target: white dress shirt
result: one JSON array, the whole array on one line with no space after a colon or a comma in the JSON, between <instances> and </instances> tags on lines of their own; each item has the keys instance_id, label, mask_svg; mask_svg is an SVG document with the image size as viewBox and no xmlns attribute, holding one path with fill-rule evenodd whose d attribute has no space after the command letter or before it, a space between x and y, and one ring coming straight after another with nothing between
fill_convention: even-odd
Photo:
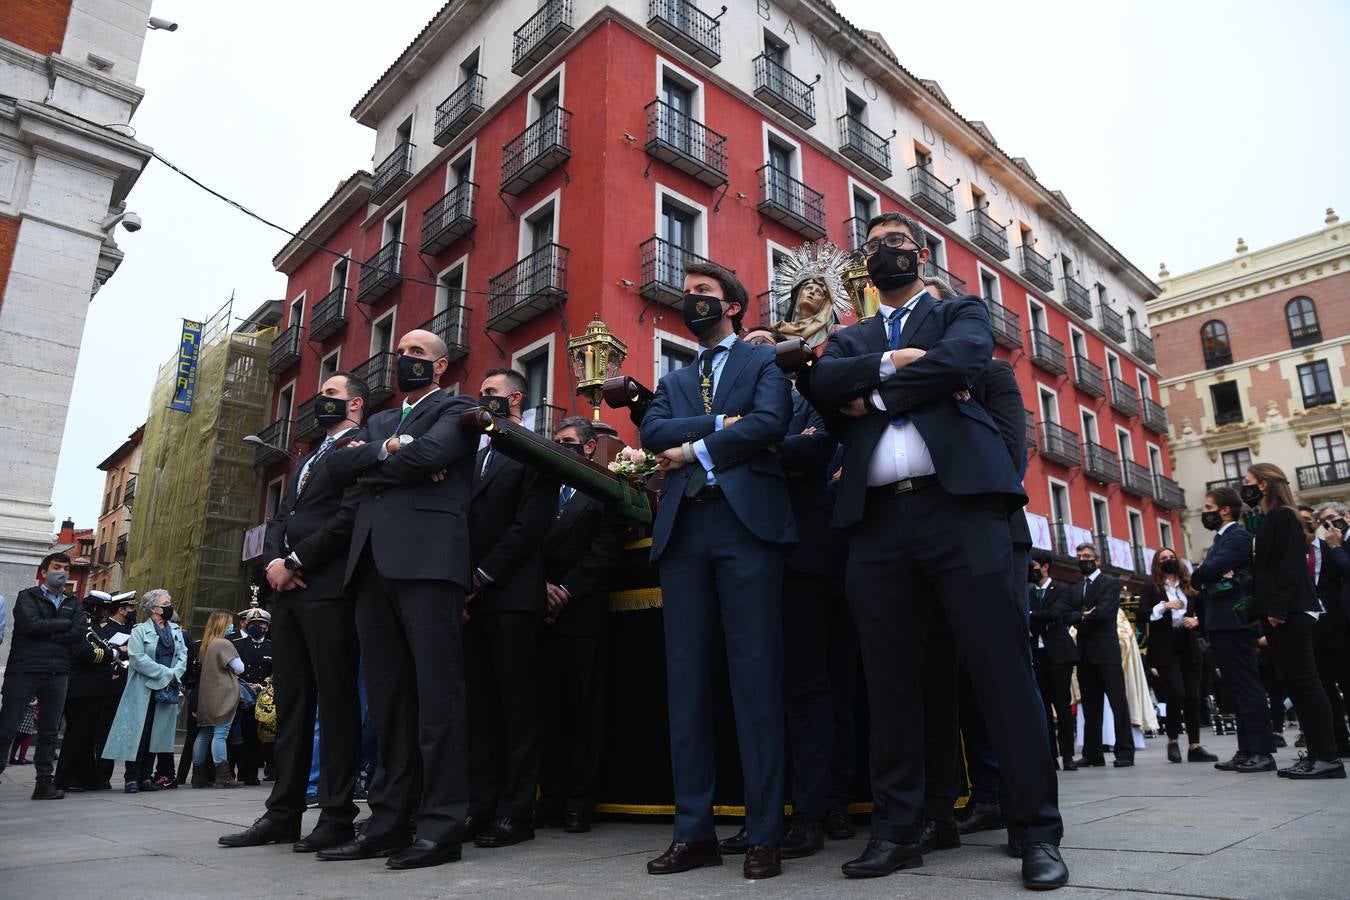
<instances>
[{"instance_id":1,"label":"white dress shirt","mask_svg":"<svg viewBox=\"0 0 1350 900\"><path fill-rule=\"evenodd\" d=\"M1164 583L1165 600L1155 604L1150 617L1150 621L1160 621L1164 618L1164 614L1170 611L1172 628L1181 628L1183 619L1186 611L1185 605L1187 599L1181 589L1179 580L1173 577L1168 577ZM1180 601L1183 605L1178 609L1166 610L1165 603L1173 600Z\"/></svg>"},{"instance_id":2,"label":"white dress shirt","mask_svg":"<svg viewBox=\"0 0 1350 900\"><path fill-rule=\"evenodd\" d=\"M416 401L410 404L405 397L402 406L401 419L395 429L395 436L400 434L399 429L404 421L407 419L413 409L422 402L437 392L437 390L429 391ZM388 458L390 454L387 449L387 437L381 444L380 448L377 454L377 459L383 461Z\"/></svg>"},{"instance_id":3,"label":"white dress shirt","mask_svg":"<svg viewBox=\"0 0 1350 900\"><path fill-rule=\"evenodd\" d=\"M716 345L725 348L725 352L716 353L712 356L711 371L711 396L715 397L720 380L720 376L724 368L732 346L738 339L734 333L725 338ZM713 461L702 438L691 445L693 451L706 473L706 485L711 486L716 484ZM708 348L700 351L695 361L696 374L701 380L701 368L704 356L714 348ZM720 431L724 426L725 415L717 414L715 418L715 431Z\"/></svg>"},{"instance_id":4,"label":"white dress shirt","mask_svg":"<svg viewBox=\"0 0 1350 900\"><path fill-rule=\"evenodd\" d=\"M911 419L898 424L892 423L880 436L868 465L867 482L868 487L882 486L910 478L936 474L929 448ZM884 381L897 373L889 351L881 356L880 379ZM881 303L878 308L884 324L898 311ZM926 291L920 291L903 306L908 316ZM879 391L874 390L870 399L877 409L884 411L885 407Z\"/></svg>"}]
</instances>

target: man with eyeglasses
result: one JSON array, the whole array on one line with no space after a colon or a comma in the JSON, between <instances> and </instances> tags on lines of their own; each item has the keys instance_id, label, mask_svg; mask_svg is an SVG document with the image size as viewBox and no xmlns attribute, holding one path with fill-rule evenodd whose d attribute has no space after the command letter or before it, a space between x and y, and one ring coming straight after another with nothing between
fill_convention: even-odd
<instances>
[{"instance_id":1,"label":"man with eyeglasses","mask_svg":"<svg viewBox=\"0 0 1350 900\"><path fill-rule=\"evenodd\" d=\"M929 257L923 226L904 214L889 211L871 219L864 247L869 275L881 296L878 314L833 334L812 375L814 400L845 415L843 467L832 524L850 530L846 584L860 639L872 714L871 777L875 806L871 839L862 855L842 866L849 877L875 877L922 864L924 769L923 647L920 639L929 617L945 615L954 632L998 756L1006 791L1010 849L1022 857L1022 880L1028 888L1051 889L1065 884L1069 874L1057 847L1063 834L1053 764L1027 650L1024 603L1013 578L1009 513L1026 504L1026 493L994 419L979 403L953 396L970 388L992 357L993 339L986 305L974 296L937 303L918 278Z\"/></svg>"},{"instance_id":2,"label":"man with eyeglasses","mask_svg":"<svg viewBox=\"0 0 1350 900\"><path fill-rule=\"evenodd\" d=\"M1323 611L1314 627L1314 649L1319 675L1332 708L1335 739L1341 755L1350 757L1350 733L1346 725L1342 692L1350 689L1350 632L1344 600L1350 585L1350 559L1343 547L1346 522L1343 509L1333 503L1313 513L1311 508L1299 507L1299 513L1308 531L1310 568Z\"/></svg>"}]
</instances>

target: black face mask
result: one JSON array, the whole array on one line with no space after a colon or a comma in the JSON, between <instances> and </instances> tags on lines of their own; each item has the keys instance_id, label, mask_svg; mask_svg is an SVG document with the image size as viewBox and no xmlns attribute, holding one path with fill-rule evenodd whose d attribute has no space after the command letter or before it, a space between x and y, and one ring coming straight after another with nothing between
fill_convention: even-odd
<instances>
[{"instance_id":1,"label":"black face mask","mask_svg":"<svg viewBox=\"0 0 1350 900\"><path fill-rule=\"evenodd\" d=\"M1095 560L1078 560L1078 569L1085 575L1089 575L1098 568L1098 562Z\"/></svg>"},{"instance_id":2,"label":"black face mask","mask_svg":"<svg viewBox=\"0 0 1350 900\"><path fill-rule=\"evenodd\" d=\"M1244 504L1254 508L1264 498L1264 492L1260 489L1259 485L1243 484L1240 490L1240 496Z\"/></svg>"},{"instance_id":3,"label":"black face mask","mask_svg":"<svg viewBox=\"0 0 1350 900\"><path fill-rule=\"evenodd\" d=\"M709 295L695 294L685 294L683 306L683 318L686 328L696 337L701 337L709 332L720 322L724 315L723 302L718 298Z\"/></svg>"},{"instance_id":4,"label":"black face mask","mask_svg":"<svg viewBox=\"0 0 1350 900\"><path fill-rule=\"evenodd\" d=\"M327 397L321 397L315 407L315 420L319 426L326 429L346 421L348 417L348 400L343 398Z\"/></svg>"},{"instance_id":5,"label":"black face mask","mask_svg":"<svg viewBox=\"0 0 1350 900\"><path fill-rule=\"evenodd\" d=\"M162 607L161 612L162 620L167 623L172 617L174 613L174 609L172 605Z\"/></svg>"},{"instance_id":6,"label":"black face mask","mask_svg":"<svg viewBox=\"0 0 1350 900\"><path fill-rule=\"evenodd\" d=\"M881 291L894 291L904 288L919 277L918 249L893 249L882 245L876 253L867 258L868 273L874 285Z\"/></svg>"},{"instance_id":7,"label":"black face mask","mask_svg":"<svg viewBox=\"0 0 1350 900\"><path fill-rule=\"evenodd\" d=\"M1033 567L1029 567L1028 572L1028 583L1032 585L1036 585L1040 583L1041 579L1039 571Z\"/></svg>"},{"instance_id":8,"label":"black face mask","mask_svg":"<svg viewBox=\"0 0 1350 900\"><path fill-rule=\"evenodd\" d=\"M480 395L479 400L480 407L486 410L496 417L509 417L510 411L509 398L505 396L495 395Z\"/></svg>"},{"instance_id":9,"label":"black face mask","mask_svg":"<svg viewBox=\"0 0 1350 900\"><path fill-rule=\"evenodd\" d=\"M428 359L403 355L398 357L396 374L399 389L405 393L420 389L432 383L434 379L434 362Z\"/></svg>"},{"instance_id":10,"label":"black face mask","mask_svg":"<svg viewBox=\"0 0 1350 900\"><path fill-rule=\"evenodd\" d=\"M586 456L585 445L581 443L565 442L557 442L560 446L571 450L580 456L584 457Z\"/></svg>"},{"instance_id":11,"label":"black face mask","mask_svg":"<svg viewBox=\"0 0 1350 900\"><path fill-rule=\"evenodd\" d=\"M1200 518L1202 526L1208 530L1217 531L1223 523L1219 511L1203 511Z\"/></svg>"},{"instance_id":12,"label":"black face mask","mask_svg":"<svg viewBox=\"0 0 1350 900\"><path fill-rule=\"evenodd\" d=\"M261 638L264 635L265 631L264 625L260 623L252 623L246 627L246 633L252 638L256 640Z\"/></svg>"},{"instance_id":13,"label":"black face mask","mask_svg":"<svg viewBox=\"0 0 1350 900\"><path fill-rule=\"evenodd\" d=\"M1180 572L1180 562L1176 559L1167 559L1160 564L1160 569L1164 574L1175 575Z\"/></svg>"}]
</instances>

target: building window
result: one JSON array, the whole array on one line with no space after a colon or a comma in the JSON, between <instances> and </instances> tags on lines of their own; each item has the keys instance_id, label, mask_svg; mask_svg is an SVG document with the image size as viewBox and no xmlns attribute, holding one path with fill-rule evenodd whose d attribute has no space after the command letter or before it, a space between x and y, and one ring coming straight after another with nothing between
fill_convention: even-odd
<instances>
[{"instance_id":1,"label":"building window","mask_svg":"<svg viewBox=\"0 0 1350 900\"><path fill-rule=\"evenodd\" d=\"M264 520L270 520L275 514L280 505L283 489L284 479L276 479L267 486L267 493L265 503L264 516Z\"/></svg>"},{"instance_id":2,"label":"building window","mask_svg":"<svg viewBox=\"0 0 1350 900\"><path fill-rule=\"evenodd\" d=\"M866 124L867 120L867 104L862 100L854 95L850 92L846 92L846 108L848 117L853 120L861 124Z\"/></svg>"},{"instance_id":3,"label":"building window","mask_svg":"<svg viewBox=\"0 0 1350 900\"><path fill-rule=\"evenodd\" d=\"M294 394L295 392L294 383L288 385L278 393L277 416L277 421L289 421L294 404Z\"/></svg>"},{"instance_id":4,"label":"building window","mask_svg":"<svg viewBox=\"0 0 1350 900\"><path fill-rule=\"evenodd\" d=\"M999 281L996 274L979 266L979 274L981 293L982 298L988 303L1001 303Z\"/></svg>"},{"instance_id":5,"label":"building window","mask_svg":"<svg viewBox=\"0 0 1350 900\"><path fill-rule=\"evenodd\" d=\"M1319 342L1322 339L1314 302L1309 297L1296 297L1285 306L1285 313L1292 347L1296 348Z\"/></svg>"},{"instance_id":6,"label":"building window","mask_svg":"<svg viewBox=\"0 0 1350 900\"><path fill-rule=\"evenodd\" d=\"M1211 320L1202 326L1200 333L1205 366L1207 368L1214 368L1230 364L1233 360L1227 328L1223 322L1218 320Z\"/></svg>"},{"instance_id":7,"label":"building window","mask_svg":"<svg viewBox=\"0 0 1350 900\"><path fill-rule=\"evenodd\" d=\"M345 288L347 284L349 265L349 259L345 256L340 259L335 264L332 270L330 289Z\"/></svg>"},{"instance_id":8,"label":"building window","mask_svg":"<svg viewBox=\"0 0 1350 900\"><path fill-rule=\"evenodd\" d=\"M1039 390L1041 418L1042 422L1047 422L1058 424L1059 420L1057 400L1057 395L1054 391L1043 387Z\"/></svg>"},{"instance_id":9,"label":"building window","mask_svg":"<svg viewBox=\"0 0 1350 900\"><path fill-rule=\"evenodd\" d=\"M1029 302L1028 306L1031 330L1037 332L1047 333L1044 308L1035 303Z\"/></svg>"},{"instance_id":10,"label":"building window","mask_svg":"<svg viewBox=\"0 0 1350 900\"><path fill-rule=\"evenodd\" d=\"M1159 521L1160 548L1165 548L1174 549L1172 537L1172 529L1169 522Z\"/></svg>"},{"instance_id":11,"label":"building window","mask_svg":"<svg viewBox=\"0 0 1350 900\"><path fill-rule=\"evenodd\" d=\"M304 298L303 294L291 302L290 307L288 325L291 327L301 326L303 320Z\"/></svg>"},{"instance_id":12,"label":"building window","mask_svg":"<svg viewBox=\"0 0 1350 900\"><path fill-rule=\"evenodd\" d=\"M932 157L931 152L917 142L914 145L915 165L919 167L931 170L932 166Z\"/></svg>"},{"instance_id":13,"label":"building window","mask_svg":"<svg viewBox=\"0 0 1350 900\"><path fill-rule=\"evenodd\" d=\"M1243 422L1244 418L1237 383L1232 381L1215 384L1210 387L1211 399L1213 405L1216 425L1223 425Z\"/></svg>"},{"instance_id":14,"label":"building window","mask_svg":"<svg viewBox=\"0 0 1350 900\"><path fill-rule=\"evenodd\" d=\"M319 389L321 392L323 384L326 380L339 370L340 347L321 360L319 374Z\"/></svg>"},{"instance_id":15,"label":"building window","mask_svg":"<svg viewBox=\"0 0 1350 900\"><path fill-rule=\"evenodd\" d=\"M1152 395L1150 385L1150 381L1146 375L1141 372L1137 374L1140 396L1144 399L1151 399Z\"/></svg>"},{"instance_id":16,"label":"building window","mask_svg":"<svg viewBox=\"0 0 1350 900\"><path fill-rule=\"evenodd\" d=\"M1131 435L1128 430L1117 428L1116 432L1121 460L1133 462L1134 460Z\"/></svg>"},{"instance_id":17,"label":"building window","mask_svg":"<svg viewBox=\"0 0 1350 900\"><path fill-rule=\"evenodd\" d=\"M658 379L663 378L673 372L693 364L696 357L695 351L663 339L660 344L660 349Z\"/></svg>"},{"instance_id":18,"label":"building window","mask_svg":"<svg viewBox=\"0 0 1350 900\"><path fill-rule=\"evenodd\" d=\"M1098 536L1106 536L1110 534L1109 514L1107 501L1103 498L1094 496L1092 500L1094 533Z\"/></svg>"},{"instance_id":19,"label":"building window","mask_svg":"<svg viewBox=\"0 0 1350 900\"><path fill-rule=\"evenodd\" d=\"M1315 462L1320 465L1329 465L1346 461L1350 456L1347 452L1345 437L1343 432L1338 431L1323 434L1313 435L1311 439L1314 452Z\"/></svg>"},{"instance_id":20,"label":"building window","mask_svg":"<svg viewBox=\"0 0 1350 900\"><path fill-rule=\"evenodd\" d=\"M1150 444L1147 448L1151 473L1156 476L1163 474L1162 460L1160 450L1155 446Z\"/></svg>"},{"instance_id":21,"label":"building window","mask_svg":"<svg viewBox=\"0 0 1350 900\"><path fill-rule=\"evenodd\" d=\"M990 205L984 192L972 184L970 188L973 209L980 210L987 209Z\"/></svg>"},{"instance_id":22,"label":"building window","mask_svg":"<svg viewBox=\"0 0 1350 900\"><path fill-rule=\"evenodd\" d=\"M1089 442L1095 444L1099 443L1096 416L1092 413L1085 410L1081 410L1081 418L1082 436L1085 442Z\"/></svg>"},{"instance_id":23,"label":"building window","mask_svg":"<svg viewBox=\"0 0 1350 900\"><path fill-rule=\"evenodd\" d=\"M1224 479L1230 481L1241 481L1247 470L1254 463L1249 448L1242 448L1237 450L1223 451L1221 457Z\"/></svg>"},{"instance_id":24,"label":"building window","mask_svg":"<svg viewBox=\"0 0 1350 900\"><path fill-rule=\"evenodd\" d=\"M1135 547L1143 547L1145 542L1143 532L1143 526L1142 515L1136 511L1131 509L1127 511L1128 515L1130 536L1131 542Z\"/></svg>"},{"instance_id":25,"label":"building window","mask_svg":"<svg viewBox=\"0 0 1350 900\"><path fill-rule=\"evenodd\" d=\"M399 242L402 240L404 211L402 207L398 211L391 215L385 220L383 232L384 236L384 243Z\"/></svg>"},{"instance_id":26,"label":"building window","mask_svg":"<svg viewBox=\"0 0 1350 900\"><path fill-rule=\"evenodd\" d=\"M1335 396L1328 363L1320 360L1309 364L1302 365L1297 368L1305 409L1335 403Z\"/></svg>"},{"instance_id":27,"label":"building window","mask_svg":"<svg viewBox=\"0 0 1350 900\"><path fill-rule=\"evenodd\" d=\"M471 149L464 153L449 166L449 170L451 182L448 187L454 187L458 185L470 182L473 164L473 154Z\"/></svg>"},{"instance_id":28,"label":"building window","mask_svg":"<svg viewBox=\"0 0 1350 900\"><path fill-rule=\"evenodd\" d=\"M395 320L394 315L396 310L391 310L387 315L373 323L371 327L371 340L370 351L371 357L393 351L393 333Z\"/></svg>"},{"instance_id":29,"label":"building window","mask_svg":"<svg viewBox=\"0 0 1350 900\"><path fill-rule=\"evenodd\" d=\"M1052 482L1050 487L1052 506L1052 513L1056 523L1067 523L1071 521L1071 515L1067 487L1061 484Z\"/></svg>"}]
</instances>

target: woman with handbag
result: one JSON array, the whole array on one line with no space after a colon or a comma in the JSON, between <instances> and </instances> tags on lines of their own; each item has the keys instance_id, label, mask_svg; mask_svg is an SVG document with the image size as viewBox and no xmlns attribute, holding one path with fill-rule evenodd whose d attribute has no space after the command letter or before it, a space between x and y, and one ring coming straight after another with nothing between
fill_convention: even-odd
<instances>
[{"instance_id":1,"label":"woman with handbag","mask_svg":"<svg viewBox=\"0 0 1350 900\"><path fill-rule=\"evenodd\" d=\"M182 697L181 681L187 666L187 649L180 628L170 621L173 614L172 598L166 590L154 589L142 595L140 603L142 621L132 628L128 641L129 666L126 683L102 755L106 759L127 761L125 772L125 792L130 793L159 790L152 777L155 754L173 751L177 716Z\"/></svg>"},{"instance_id":2,"label":"woman with handbag","mask_svg":"<svg viewBox=\"0 0 1350 900\"><path fill-rule=\"evenodd\" d=\"M231 772L226 741L240 701L241 683L237 677L245 670L233 643L224 636L231 623L231 614L223 610L215 610L209 615L198 651L200 666L196 717L198 725L193 756L192 787L206 787L205 768L208 752L214 765L214 788L232 788L240 786Z\"/></svg>"},{"instance_id":3,"label":"woman with handbag","mask_svg":"<svg viewBox=\"0 0 1350 900\"><path fill-rule=\"evenodd\" d=\"M1279 776L1293 779L1346 778L1335 743L1331 709L1316 667L1313 638L1320 606L1308 565L1308 546L1287 478L1281 469L1271 463L1261 463L1249 467L1243 480L1242 499L1249 506L1258 507L1265 514L1255 535L1252 571L1253 609L1268 625L1267 637L1306 737L1307 750L1294 765L1278 771Z\"/></svg>"}]
</instances>

